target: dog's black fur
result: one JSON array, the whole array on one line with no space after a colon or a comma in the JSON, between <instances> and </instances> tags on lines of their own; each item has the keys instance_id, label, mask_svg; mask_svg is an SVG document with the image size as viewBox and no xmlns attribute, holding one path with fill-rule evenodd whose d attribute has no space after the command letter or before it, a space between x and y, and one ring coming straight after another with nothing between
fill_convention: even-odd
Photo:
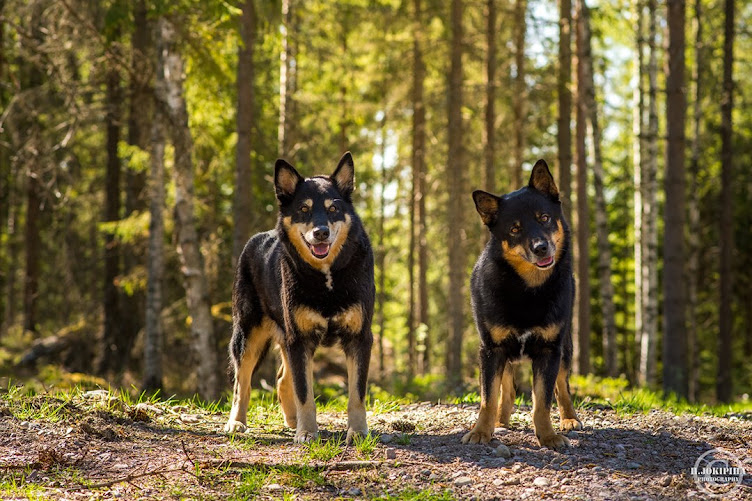
<instances>
[{"instance_id":1,"label":"dog's black fur","mask_svg":"<svg viewBox=\"0 0 752 501\"><path fill-rule=\"evenodd\" d=\"M534 166L528 186L500 197L478 190L473 195L477 210L492 236L473 269L471 288L474 318L481 338L480 360L481 408L477 424L461 441L465 443L484 443L489 441L497 421L507 427L513 407L515 394L513 363L526 356L532 360L533 374L533 419L536 433L541 445L556 449L569 445L566 437L555 433L550 420L550 409L555 392L559 406L562 430L581 429L570 399L568 381L572 360L571 326L575 286L572 271L569 228L563 216L557 187L545 161L539 160Z\"/></svg>"},{"instance_id":2,"label":"dog's black fur","mask_svg":"<svg viewBox=\"0 0 752 501\"><path fill-rule=\"evenodd\" d=\"M331 176L317 176L305 179L286 161L279 159L275 167L275 190L279 205L277 229L252 236L239 258L233 290L233 333L230 345L230 355L235 371L233 406L225 431L232 432L245 430L251 374L272 343L279 344L283 362L279 372L277 389L286 424L296 429L295 441L300 442L314 439L318 434L312 388L312 362L314 350L320 345L340 344L346 354L349 386L348 425L348 442L356 435L367 433L364 404L372 343L371 323L375 296L373 254L369 240L352 204L351 196L354 186L354 169L351 155L347 151Z\"/></svg>"}]
</instances>

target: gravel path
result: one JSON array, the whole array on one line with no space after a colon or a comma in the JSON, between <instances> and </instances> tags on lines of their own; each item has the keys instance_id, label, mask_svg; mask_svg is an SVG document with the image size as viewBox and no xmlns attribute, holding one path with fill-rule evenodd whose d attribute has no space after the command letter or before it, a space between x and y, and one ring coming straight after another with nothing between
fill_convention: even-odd
<instances>
[{"instance_id":1,"label":"gravel path","mask_svg":"<svg viewBox=\"0 0 752 501\"><path fill-rule=\"evenodd\" d=\"M268 416L265 425L250 424L248 433L232 437L219 433L226 416L187 408L153 405L130 408L122 403L103 411L69 403L57 422L18 419L10 409L0 410L0 498L39 497L58 499L159 499L255 497L278 500L293 494L299 499L371 498L394 499L546 499L709 499L707 484L698 484L689 471L708 450L721 448L744 464L747 474L739 486L723 495L723 499L752 499L752 422L749 416L725 418L688 415L678 416L662 411L621 416L608 409L578 410L585 429L569 433L571 447L562 453L539 447L533 433L529 406L515 409L510 430L498 429L490 445L460 445L460 439L477 417L478 405L410 404L393 411L369 416L369 424L380 440L368 454L349 446L327 461L313 459L309 447L292 444L292 432L280 426L278 416ZM347 422L345 413L321 412L319 418L324 439L339 440ZM264 472L257 484L243 492L250 471ZM308 468L301 478L300 467Z\"/></svg>"}]
</instances>

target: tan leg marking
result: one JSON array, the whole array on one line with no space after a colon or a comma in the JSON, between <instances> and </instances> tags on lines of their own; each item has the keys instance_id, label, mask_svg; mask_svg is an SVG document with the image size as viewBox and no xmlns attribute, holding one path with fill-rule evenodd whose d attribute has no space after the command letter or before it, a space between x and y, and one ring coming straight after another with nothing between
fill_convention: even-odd
<instances>
[{"instance_id":1,"label":"tan leg marking","mask_svg":"<svg viewBox=\"0 0 752 501\"><path fill-rule=\"evenodd\" d=\"M501 426L508 428L511 415L513 411L516 394L514 384L514 375L515 369L513 363L507 362L502 375L501 384L501 396L498 407L498 419Z\"/></svg>"},{"instance_id":2,"label":"tan leg marking","mask_svg":"<svg viewBox=\"0 0 752 501\"><path fill-rule=\"evenodd\" d=\"M356 334L361 332L363 324L363 311L362 307L359 303L353 305L332 317L331 319L334 324L346 330L352 334Z\"/></svg>"},{"instance_id":3,"label":"tan leg marking","mask_svg":"<svg viewBox=\"0 0 752 501\"><path fill-rule=\"evenodd\" d=\"M265 346L277 328L275 322L268 317L264 317L260 325L252 329L248 337L243 355L239 365L235 367L235 373L233 391L233 402L228 421L223 429L227 432L244 432L246 428L247 412L249 402L251 377Z\"/></svg>"},{"instance_id":4,"label":"tan leg marking","mask_svg":"<svg viewBox=\"0 0 752 501\"><path fill-rule=\"evenodd\" d=\"M555 393L560 415L560 427L562 431L577 430L582 429L582 425L578 419L574 408L571 402L568 381L568 371L561 365L557 378Z\"/></svg>"},{"instance_id":5,"label":"tan leg marking","mask_svg":"<svg viewBox=\"0 0 752 501\"><path fill-rule=\"evenodd\" d=\"M358 368L355 357L348 356L346 361L348 378L348 427L346 441L349 445L356 436L366 436L368 433L368 428L364 400L360 398L358 390Z\"/></svg>"},{"instance_id":6,"label":"tan leg marking","mask_svg":"<svg viewBox=\"0 0 752 501\"><path fill-rule=\"evenodd\" d=\"M473 444L489 442L493 434L497 411L502 376L495 372L492 382L489 395L482 395L479 415L476 423L472 430L463 436L462 443L469 443Z\"/></svg>"},{"instance_id":7,"label":"tan leg marking","mask_svg":"<svg viewBox=\"0 0 752 501\"><path fill-rule=\"evenodd\" d=\"M277 392L280 405L284 418L285 424L289 427L295 429L297 425L297 412L292 375L286 351L283 347L279 347L282 358L282 363L278 372L277 388Z\"/></svg>"},{"instance_id":8,"label":"tan leg marking","mask_svg":"<svg viewBox=\"0 0 752 501\"><path fill-rule=\"evenodd\" d=\"M328 323L327 319L323 317L320 313L310 308L303 306L299 306L294 309L293 316L295 324L302 333L311 333L320 330L326 330Z\"/></svg>"},{"instance_id":9,"label":"tan leg marking","mask_svg":"<svg viewBox=\"0 0 752 501\"><path fill-rule=\"evenodd\" d=\"M534 377L533 392L533 420L535 433L541 445L555 450L559 450L569 445L568 439L564 436L556 433L553 428L550 417L550 407L545 406L545 393L544 382L541 377Z\"/></svg>"},{"instance_id":10,"label":"tan leg marking","mask_svg":"<svg viewBox=\"0 0 752 501\"><path fill-rule=\"evenodd\" d=\"M487 328L493 341L498 344L505 340L508 337L514 334L514 330L507 326L497 325L486 323Z\"/></svg>"},{"instance_id":11,"label":"tan leg marking","mask_svg":"<svg viewBox=\"0 0 752 501\"><path fill-rule=\"evenodd\" d=\"M296 394L295 395L296 412L297 420L296 432L294 440L297 443L301 443L315 440L318 435L318 428L316 418L316 410L313 389L313 362L310 358L306 360L305 367L299 370L305 370L306 378L307 393L305 403L301 403Z\"/></svg>"}]
</instances>

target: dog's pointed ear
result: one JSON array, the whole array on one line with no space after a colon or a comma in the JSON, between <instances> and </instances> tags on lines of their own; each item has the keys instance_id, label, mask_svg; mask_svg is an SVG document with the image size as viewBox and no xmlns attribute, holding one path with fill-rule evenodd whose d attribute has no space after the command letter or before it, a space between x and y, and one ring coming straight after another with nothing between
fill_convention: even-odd
<instances>
[{"instance_id":1,"label":"dog's pointed ear","mask_svg":"<svg viewBox=\"0 0 752 501\"><path fill-rule=\"evenodd\" d=\"M539 159L535 164L532 171L528 186L544 194L557 201L559 200L559 191L556 185L553 177L549 169L547 164L543 159Z\"/></svg>"},{"instance_id":2,"label":"dog's pointed ear","mask_svg":"<svg viewBox=\"0 0 752 501\"><path fill-rule=\"evenodd\" d=\"M337 167L331 177L331 179L338 189L343 198L350 202L352 193L354 189L354 166L351 153L348 151L341 158Z\"/></svg>"},{"instance_id":3,"label":"dog's pointed ear","mask_svg":"<svg viewBox=\"0 0 752 501\"><path fill-rule=\"evenodd\" d=\"M500 198L494 195L481 190L475 190L472 194L475 203L476 209L480 215L484 224L490 227L496 222L500 206Z\"/></svg>"},{"instance_id":4,"label":"dog's pointed ear","mask_svg":"<svg viewBox=\"0 0 752 501\"><path fill-rule=\"evenodd\" d=\"M275 171L274 180L275 190L278 201L282 204L286 203L292 199L298 186L304 179L293 166L283 159L279 158L275 164Z\"/></svg>"}]
</instances>

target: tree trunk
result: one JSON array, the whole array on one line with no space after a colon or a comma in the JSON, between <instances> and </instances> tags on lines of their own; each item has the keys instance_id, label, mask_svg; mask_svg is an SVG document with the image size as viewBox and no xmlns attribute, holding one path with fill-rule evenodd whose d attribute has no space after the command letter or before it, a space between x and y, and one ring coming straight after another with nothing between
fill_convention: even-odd
<instances>
[{"instance_id":1,"label":"tree trunk","mask_svg":"<svg viewBox=\"0 0 752 501\"><path fill-rule=\"evenodd\" d=\"M131 38L132 57L131 62L131 77L129 85L128 144L139 148L144 151L149 151L150 122L153 114L153 101L148 76L153 75L153 45L145 0L138 0L133 7L134 29ZM122 354L118 364L121 369L127 368L130 360L130 354L137 336L143 325L145 312L144 308L145 300L144 292L139 289L129 294L124 292L120 295L122 324L117 350ZM125 173L125 218L141 212L147 209L144 193L146 182L146 172L127 166ZM131 245L123 245L123 274L127 276L140 264L144 262L144 257Z\"/></svg>"},{"instance_id":2,"label":"tree trunk","mask_svg":"<svg viewBox=\"0 0 752 501\"><path fill-rule=\"evenodd\" d=\"M559 45L558 102L559 109L557 138L558 144L559 178L559 191L561 195L563 214L567 221L572 221L571 200L571 166L572 162L571 115L572 99L570 87L571 83L571 35L572 15L571 0L560 0Z\"/></svg>"},{"instance_id":3,"label":"tree trunk","mask_svg":"<svg viewBox=\"0 0 752 501\"><path fill-rule=\"evenodd\" d=\"M720 321L718 353L718 372L716 392L718 402L731 402L733 393L733 384L731 376L733 365L733 286L732 263L734 246L733 201L734 158L733 153L733 124L732 120L733 102L734 23L735 13L734 0L725 0L725 7L723 73L723 96L721 102L721 188L720 203L721 209L720 232L720 304L719 311Z\"/></svg>"},{"instance_id":4,"label":"tree trunk","mask_svg":"<svg viewBox=\"0 0 752 501\"><path fill-rule=\"evenodd\" d=\"M699 359L700 347L698 335L698 296L701 228L700 221L699 193L701 126L703 116L701 107L703 95L702 76L705 71L705 50L703 44L702 0L695 0L695 62L693 77L695 84L693 104L693 131L689 180L690 182L688 204L688 245L687 310L687 335L689 370L688 389L689 401L694 402L698 401L699 395Z\"/></svg>"},{"instance_id":5,"label":"tree trunk","mask_svg":"<svg viewBox=\"0 0 752 501\"><path fill-rule=\"evenodd\" d=\"M463 30L462 19L463 7L462 0L452 0L450 13L451 21L450 66L448 96L448 139L447 180L449 187L448 227L453 229L452 243L449 247L449 289L448 293L449 335L447 347L447 379L454 386L462 381L462 342L464 326L464 285L466 273L465 258L464 217L463 210L466 193L464 187L464 172L466 167L463 160L462 87L463 74L462 59Z\"/></svg>"},{"instance_id":6,"label":"tree trunk","mask_svg":"<svg viewBox=\"0 0 752 501\"><path fill-rule=\"evenodd\" d=\"M515 127L515 136L512 172L512 189L518 189L523 186L522 169L526 140L526 125L527 92L525 64L525 53L527 0L516 0L515 5L515 31L514 35L515 51L515 70L514 83L515 95L513 101L513 111Z\"/></svg>"},{"instance_id":7,"label":"tree trunk","mask_svg":"<svg viewBox=\"0 0 752 501\"><path fill-rule=\"evenodd\" d=\"M164 154L165 146L164 132L161 113L153 117L151 132L150 177L150 216L148 252L148 269L144 347L143 392L152 393L162 388L162 357L163 333L161 321L162 303L162 284L164 269L164 231L163 212L165 204Z\"/></svg>"},{"instance_id":8,"label":"tree trunk","mask_svg":"<svg viewBox=\"0 0 752 501\"><path fill-rule=\"evenodd\" d=\"M649 53L647 72L649 85L648 90L648 112L647 131L644 135L646 148L643 160L641 208L643 231L641 236L643 245L642 249L641 288L643 309L642 314L642 327L640 365L641 384L652 386L656 384L657 363L658 329L658 217L659 208L657 198L658 144L657 75L658 70L657 57L657 0L648 0L649 20L649 33L648 37Z\"/></svg>"},{"instance_id":9,"label":"tree trunk","mask_svg":"<svg viewBox=\"0 0 752 501\"><path fill-rule=\"evenodd\" d=\"M575 303L576 313L573 320L574 368L578 374L586 374L590 372L590 302L591 292L589 276L589 209L587 191L587 166L586 137L587 133L586 56L583 36L581 4L583 0L577 0L577 29L575 33L577 64L576 126L575 133L577 205L576 210L576 274L577 282Z\"/></svg>"},{"instance_id":10,"label":"tree trunk","mask_svg":"<svg viewBox=\"0 0 752 501\"><path fill-rule=\"evenodd\" d=\"M643 0L637 0L635 4L636 32L636 52L635 67L637 82L633 96L633 166L634 194L633 212L634 216L634 285L635 323L634 327L635 337L634 349L635 353L630 359L633 369L634 379L644 384L645 379L644 374L640 369L640 350L644 327L644 314L642 274L644 263L645 234L642 218L642 203L644 187L642 181L647 149L645 138L645 92L644 85L646 70L644 62L644 7Z\"/></svg>"},{"instance_id":11,"label":"tree trunk","mask_svg":"<svg viewBox=\"0 0 752 501\"><path fill-rule=\"evenodd\" d=\"M487 48L486 61L486 105L485 114L484 177L484 190L490 193L496 193L495 170L495 129L496 113L495 109L497 57L496 34L498 30L497 23L497 13L496 0L487 0L486 5L486 44ZM485 237L481 241L487 241L489 232L484 232Z\"/></svg>"},{"instance_id":12,"label":"tree trunk","mask_svg":"<svg viewBox=\"0 0 752 501\"><path fill-rule=\"evenodd\" d=\"M196 363L198 392L203 399L215 400L219 397L218 364L209 297L194 212L194 170L191 156L193 148L192 139L188 125L188 116L183 91L183 62L177 50L176 35L173 25L163 17L159 21L158 64L158 74L161 81L157 86L158 105L165 114L174 149L174 160L173 177L175 185L175 224L178 243L177 249L184 281L188 310L191 320L192 339Z\"/></svg>"},{"instance_id":13,"label":"tree trunk","mask_svg":"<svg viewBox=\"0 0 752 501\"><path fill-rule=\"evenodd\" d=\"M416 231L416 239L418 259L417 300L417 307L416 326L424 336L422 340L416 340L421 346L421 365L420 370L422 374L430 368L431 340L428 327L427 262L426 209L425 197L426 193L426 167L425 163L426 123L424 100L424 83L426 71L422 51L423 31L422 33L423 14L421 0L413 0L414 9L413 70L412 94L413 108L412 141L413 186L417 186L415 195Z\"/></svg>"},{"instance_id":14,"label":"tree trunk","mask_svg":"<svg viewBox=\"0 0 752 501\"><path fill-rule=\"evenodd\" d=\"M295 70L293 49L294 45L291 41L291 36L295 33L294 24L294 0L282 0L282 16L283 20L281 25L282 47L280 54L279 122L278 127L278 156L284 158L290 156L292 152L291 131L291 112L293 107L292 98L292 85L294 81Z\"/></svg>"},{"instance_id":15,"label":"tree trunk","mask_svg":"<svg viewBox=\"0 0 752 501\"><path fill-rule=\"evenodd\" d=\"M381 125L381 184L379 192L379 213L378 236L377 258L378 280L378 289L376 310L377 318L377 323L379 327L378 340L378 364L379 376L383 380L385 372L384 337L385 323L385 314L384 310L386 295L385 265L386 257L385 220L386 205L385 190L388 182L386 168L386 113L384 109L384 113Z\"/></svg>"},{"instance_id":16,"label":"tree trunk","mask_svg":"<svg viewBox=\"0 0 752 501\"><path fill-rule=\"evenodd\" d=\"M674 393L680 397L687 398L686 321L685 291L683 286L685 253L684 248L685 214L685 164L684 160L686 100L684 95L685 47L685 0L668 0L668 69L666 81L667 158L664 183L665 193L664 266L664 329L663 352L663 388L666 393Z\"/></svg>"},{"instance_id":17,"label":"tree trunk","mask_svg":"<svg viewBox=\"0 0 752 501\"><path fill-rule=\"evenodd\" d=\"M123 359L123 354L119 352L122 320L119 304L119 292L115 281L120 273L120 246L114 234L108 232L105 237L104 260L105 264L104 283L104 330L98 368L97 372L101 375L120 373L119 361ZM121 163L118 152L121 130L121 110L123 98L119 73L110 60L106 78L106 154L107 158L105 182L105 209L104 220L111 223L120 220L121 198Z\"/></svg>"},{"instance_id":18,"label":"tree trunk","mask_svg":"<svg viewBox=\"0 0 752 501\"><path fill-rule=\"evenodd\" d=\"M597 100L596 100L591 42L590 19L589 9L583 0L578 0L579 15L578 20L578 35L582 40L583 50L582 51L585 107L589 116L593 151L593 176L595 196L595 217L598 248L598 269L603 321L603 340L605 372L608 377L617 377L619 371L617 359L618 349L616 331L614 296L611 267L611 250L608 238L609 234L606 203L604 192L604 172L601 149L601 131L598 120Z\"/></svg>"},{"instance_id":19,"label":"tree trunk","mask_svg":"<svg viewBox=\"0 0 752 501\"><path fill-rule=\"evenodd\" d=\"M237 117L237 133L235 187L233 203L233 218L234 222L233 237L232 264L233 268L237 265L237 261L252 231L253 200L252 195L252 166L251 161L253 126L255 120L254 113L255 94L254 90L255 70L253 59L254 46L256 42L257 18L254 5L254 0L245 0L242 6L242 14L240 20L240 27L242 43L238 50L237 87L238 100Z\"/></svg>"}]
</instances>

